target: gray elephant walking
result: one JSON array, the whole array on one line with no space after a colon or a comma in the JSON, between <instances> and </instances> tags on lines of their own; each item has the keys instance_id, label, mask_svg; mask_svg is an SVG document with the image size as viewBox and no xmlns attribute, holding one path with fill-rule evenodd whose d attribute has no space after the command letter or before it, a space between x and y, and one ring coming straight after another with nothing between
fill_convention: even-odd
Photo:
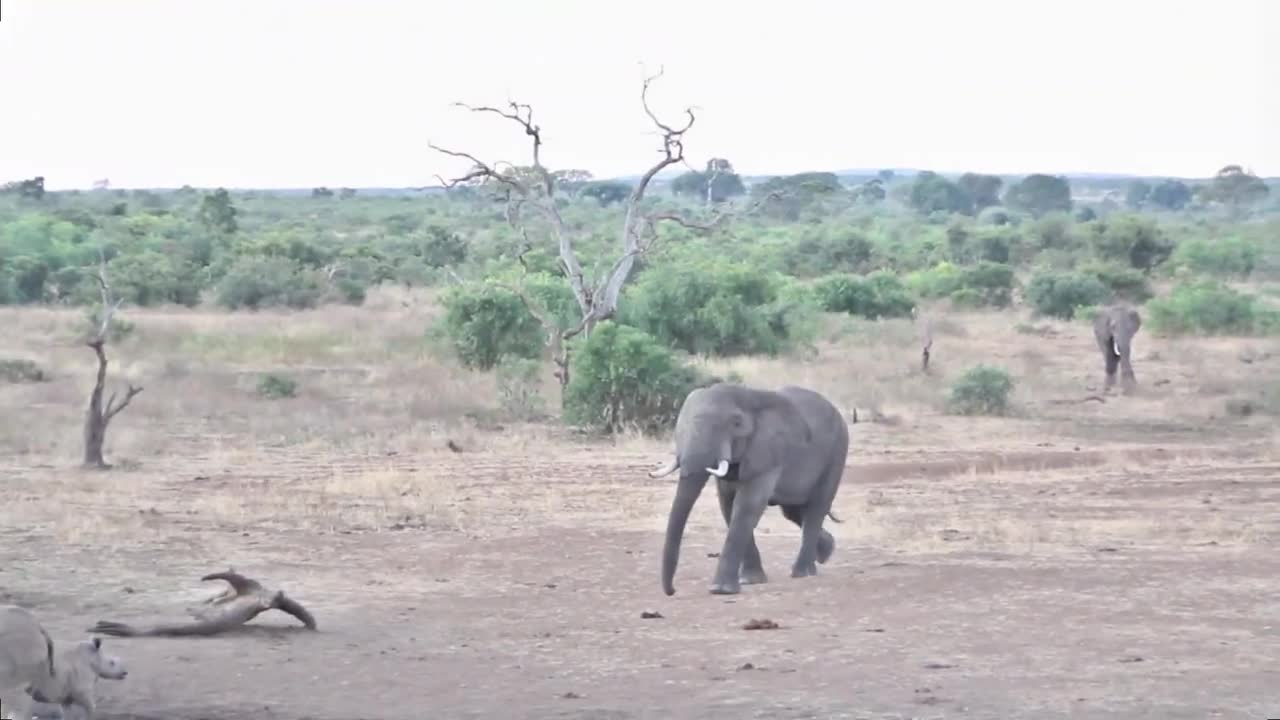
<instances>
[{"instance_id":1,"label":"gray elephant walking","mask_svg":"<svg viewBox=\"0 0 1280 720\"><path fill-rule=\"evenodd\" d=\"M1115 385L1117 368L1120 369L1123 388L1127 393L1137 384L1131 362L1131 348L1132 340L1142 324L1138 311L1124 304L1117 304L1099 310L1094 320L1093 328L1096 341L1104 356L1106 374L1105 387L1108 391Z\"/></svg>"},{"instance_id":2,"label":"gray elephant walking","mask_svg":"<svg viewBox=\"0 0 1280 720\"><path fill-rule=\"evenodd\" d=\"M831 509L842 478L849 445L848 426L836 407L818 393L792 385L776 391L754 389L734 384L720 383L690 392L680 409L675 430L676 457L668 467L649 474L658 478L680 469L678 486L669 515L662 560L662 588L668 596L674 594L673 579L687 517L709 478L715 478L721 511L728 527L711 590L715 594L737 594L741 583L754 584L768 582L753 532L767 506L778 505L786 518L802 528L801 546L791 572L792 578L817 575L817 563L825 563L834 550L834 538L822 526Z\"/></svg>"}]
</instances>

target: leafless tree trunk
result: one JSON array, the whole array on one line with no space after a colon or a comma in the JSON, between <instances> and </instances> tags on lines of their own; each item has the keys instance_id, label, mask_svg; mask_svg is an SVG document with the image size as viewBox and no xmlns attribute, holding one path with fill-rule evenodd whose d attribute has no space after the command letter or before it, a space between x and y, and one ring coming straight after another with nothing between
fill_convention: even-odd
<instances>
[{"instance_id":1,"label":"leafless tree trunk","mask_svg":"<svg viewBox=\"0 0 1280 720\"><path fill-rule=\"evenodd\" d=\"M542 163L540 153L542 145L541 128L533 122L532 106L511 101L506 109L453 103L472 112L494 114L518 124L532 142L532 173L521 173L509 163L488 164L465 152L450 150L428 143L432 149L443 154L468 160L473 166L465 175L451 180L439 179L446 190L462 185L488 185L505 194L508 222L522 234L523 248L517 257L524 266L524 254L532 248L528 227L523 218L524 206L532 206L544 217L558 246L560 266L569 283L581 312L581 321L571 328L559 328L551 314L519 287L510 287L522 300L528 310L546 329L552 358L557 367L556 376L563 387L569 383L569 358L568 341L580 334L588 335L597 323L615 316L621 290L633 267L636 257L650 249L657 237L656 225L667 220L689 228L707 232L718 226L729 214L717 213L706 223L698 223L673 214L645 214L640 207L652 179L669 166L684 162L684 136L694 124L695 116L691 109L685 109L685 122L679 126L663 123L651 109L648 100L649 88L662 74L661 70L643 81L640 97L643 110L662 135L660 157L642 176L625 203L625 213L620 235L621 252L606 276L595 282L587 282L575 251L573 241L556 205L554 176Z\"/></svg>"},{"instance_id":2,"label":"leafless tree trunk","mask_svg":"<svg viewBox=\"0 0 1280 720\"><path fill-rule=\"evenodd\" d=\"M89 468L106 469L111 466L104 460L103 449L107 428L112 418L122 411L143 388L128 384L125 396L117 402L117 395L113 392L104 405L103 400L108 362L104 350L109 332L111 319L122 300L113 300L107 278L105 257L102 256L97 278L100 286L102 303L100 325L87 342L88 346L94 350L98 364L95 385L92 391L83 429L84 441L83 465Z\"/></svg>"},{"instance_id":3,"label":"leafless tree trunk","mask_svg":"<svg viewBox=\"0 0 1280 720\"><path fill-rule=\"evenodd\" d=\"M918 313L916 308L912 308L912 314L919 327L919 336L921 347L921 368L923 373L927 374L929 371L930 354L932 342L932 322L930 317Z\"/></svg>"}]
</instances>

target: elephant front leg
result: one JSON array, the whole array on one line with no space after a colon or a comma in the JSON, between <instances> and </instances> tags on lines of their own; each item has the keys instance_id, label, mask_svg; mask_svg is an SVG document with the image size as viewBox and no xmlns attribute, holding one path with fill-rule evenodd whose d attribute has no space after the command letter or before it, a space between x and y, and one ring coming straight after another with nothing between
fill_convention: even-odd
<instances>
[{"instance_id":1,"label":"elephant front leg","mask_svg":"<svg viewBox=\"0 0 1280 720\"><path fill-rule=\"evenodd\" d=\"M1120 359L1118 355L1117 356L1109 345L1104 351L1105 375L1105 380L1104 391L1108 391L1112 389L1116 382L1116 375Z\"/></svg>"},{"instance_id":2,"label":"elephant front leg","mask_svg":"<svg viewBox=\"0 0 1280 720\"><path fill-rule=\"evenodd\" d=\"M711 592L715 594L737 594L740 590L740 573L744 559L754 546L753 532L767 506L768 500L776 483L778 473L774 472L748 482L741 482L733 497L728 531L720 556ZM759 563L758 550L754 552Z\"/></svg>"},{"instance_id":3,"label":"elephant front leg","mask_svg":"<svg viewBox=\"0 0 1280 720\"><path fill-rule=\"evenodd\" d=\"M1122 389L1126 394L1132 392L1136 386L1136 378L1130 360L1128 351L1120 357L1120 371L1122 382Z\"/></svg>"},{"instance_id":4,"label":"elephant front leg","mask_svg":"<svg viewBox=\"0 0 1280 720\"><path fill-rule=\"evenodd\" d=\"M747 547L744 553L740 575L741 584L762 584L767 582L767 577L762 566L762 559L754 539L754 532L752 531ZM736 493L733 482L721 478L717 483L717 491L720 508L727 527L732 527L732 520L734 500Z\"/></svg>"}]
</instances>

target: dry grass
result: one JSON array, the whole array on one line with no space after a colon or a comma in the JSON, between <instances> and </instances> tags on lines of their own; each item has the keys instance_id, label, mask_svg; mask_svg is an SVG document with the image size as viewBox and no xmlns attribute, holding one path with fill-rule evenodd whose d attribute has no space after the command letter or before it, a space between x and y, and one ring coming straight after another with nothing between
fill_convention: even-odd
<instances>
[{"instance_id":1,"label":"dry grass","mask_svg":"<svg viewBox=\"0 0 1280 720\"><path fill-rule=\"evenodd\" d=\"M493 377L460 369L424 333L438 311L429 296L381 290L363 308L234 314L182 309L128 310L134 333L108 349L113 384L128 379L147 388L109 429L106 453L113 472L79 470L81 420L94 370L92 353L75 340L82 319L77 311L1 308L8 344L0 355L34 360L51 375L48 382L0 384L6 419L0 429L0 594L45 609L60 633L95 616L173 613L192 598L194 577L225 566L256 568L324 608L325 658L355 653L368 676L344 675L325 696L311 650L265 660L273 669L252 689L299 708L370 695L391 669L413 659L428 683L396 686L396 695L454 699L454 708L514 702L505 688L558 685L491 659L512 656L525 667L556 667L620 698L674 682L644 643L671 641L657 652L684 676L709 660L688 648L687 633L702 638L717 658L760 658L759 642L831 648L829 639L791 640L815 601L849 614L883 591L882 613L905 612L936 595L949 613L1022 599L1033 609L1071 593L1032 580L1091 569L1104 592L1161 556L1218 569L1229 558L1270 558L1276 545L1280 434L1266 415L1228 416L1223 404L1279 376L1280 343L1255 340L1170 340L1140 335L1135 343L1140 394L1082 403L1101 389L1101 363L1085 325L1037 320L1035 333L1019 332L1014 313L936 314L930 374L920 373L916 330L909 321L833 321L815 355L706 361L761 385L807 384L858 416L846 479L836 503L838 551L823 584L799 590L784 578L799 532L776 512L767 513L757 532L774 583L742 597L743 607L772 607L788 630L744 646L723 632L720 606L686 598L641 632L619 631L617 613L654 585L652 550L660 541L673 486L643 473L668 457L670 440L630 434L604 439L505 416ZM136 643L127 652L144 670L116 695L184 706L199 699L172 689L207 683L211 707L250 680L238 671L213 678L206 667L230 666L239 645ZM1016 379L1014 416L962 419L942 413L950 382L978 362L1004 367ZM709 489L689 520L680 583L692 584L723 540L723 521ZM848 666L895 667L912 642L897 634L879 657L873 639L836 643ZM919 569L915 604L900 603L894 582L865 576L888 558ZM1187 595L1268 590L1265 580L1223 572L1211 584L1182 589ZM297 381L296 397L269 400L255 391L263 372ZM929 626L914 643L938 642L949 626L923 608L920 620L903 616L903 631ZM421 602L432 610L407 626L440 650L406 649L404 619ZM457 687L495 673L489 686L457 694ZM1168 593L1172 575L1134 588ZM965 582L940 582L932 569L949 567ZM1065 677L1088 662L1072 660L1051 675ZM925 680L901 676L908 699ZM1001 587L998 574L1017 567L1014 585ZM366 628L359 644L344 635L355 623ZM611 663L625 670L612 680L597 677ZM199 654L206 670L173 660ZM778 645L768 656L784 662L791 650ZM547 407L557 406L554 384L547 382ZM572 638L573 650L556 649L556 637ZM1044 619L1020 626L1033 638ZM855 591L858 602L831 599Z\"/></svg>"},{"instance_id":2,"label":"dry grass","mask_svg":"<svg viewBox=\"0 0 1280 720\"><path fill-rule=\"evenodd\" d=\"M129 379L147 389L110 428L108 454L121 468L108 476L78 471L79 422L92 378L92 355L75 341L83 319L78 311L26 308L0 310L0 318L17 344L6 354L34 359L51 374L51 382L0 386L5 407L22 408L0 431L0 449L10 460L1 520L70 542L114 542L156 526L155 513L197 526L330 531L425 527L459 531L495 510L554 520L575 497L562 482L537 482L540 468L567 478L610 472L634 476L669 453L667 440L630 435L604 441L502 416L492 376L459 369L424 333L438 313L430 295L383 289L372 294L366 307L230 314L188 309L131 310L135 332L109 349L113 382ZM919 369L917 333L910 320L834 322L813 356L707 361L714 370L739 372L747 382L770 386L784 382L812 386L864 420L856 428L853 464L991 451L1206 441L1205 428L1272 445L1259 418L1223 422L1221 404L1205 397L1233 396L1276 369L1280 345L1264 340L1138 338L1139 396L1080 403L1100 390L1100 363L1083 324L1036 321L1036 334L1020 333L1012 313L935 314L933 360L928 375ZM1005 367L1015 378L1015 418L954 418L942 413L948 386L959 373L979 362ZM912 523L882 505L854 509L864 519L857 532L868 541L913 542ZM1041 529L1017 531L992 520L979 538L1078 537L1088 532L1045 521ZM254 392L258 378L268 371L297 381L297 397L271 400ZM601 519L626 521L653 515L647 499L666 494L637 481L640 497ZM509 485L468 498L468 488L491 471ZM997 475L974 480L973 486L999 487ZM957 506L973 513L972 498L960 497ZM549 408L556 405L554 384L546 386ZM926 526L959 524L929 516Z\"/></svg>"}]
</instances>

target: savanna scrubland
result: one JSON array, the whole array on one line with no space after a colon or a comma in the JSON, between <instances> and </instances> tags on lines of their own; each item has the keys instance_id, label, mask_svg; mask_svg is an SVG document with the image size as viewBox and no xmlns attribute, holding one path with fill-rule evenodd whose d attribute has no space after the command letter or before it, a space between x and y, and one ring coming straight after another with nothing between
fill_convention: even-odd
<instances>
[{"instance_id":1,"label":"savanna scrubland","mask_svg":"<svg viewBox=\"0 0 1280 720\"><path fill-rule=\"evenodd\" d=\"M46 192L39 177L10 183L0 197L0 596L35 609L61 643L81 637L95 620L173 617L208 590L196 579L229 566L280 585L316 613L321 633L293 633L290 618L265 616L239 634L199 640L106 640L131 666L127 681L100 684L100 717L610 717L1268 717L1280 712L1280 521L1280 434L1280 191L1234 165L1203 179L815 172L775 178L739 177L728 158L660 177L634 202L635 179L595 179L583 171L501 167L443 192L315 188L297 192L203 189ZM828 395L852 422L850 459L837 500L836 553L814 579L785 576L800 533L772 510L756 532L771 581L725 599L706 593L724 525L709 492L693 510L673 598L660 594L657 561L674 483L644 473L669 458L671 423L686 392L718 378L769 387L799 383ZM1088 325L1097 307L1120 301L1138 306L1144 323L1134 342L1135 393L1103 392L1103 360ZM138 390L106 429L104 468L84 463L83 423L98 363L85 341L101 328L106 279L106 394ZM630 253L615 299L599 293ZM599 299L617 300L607 318L590 317ZM743 630L751 619L773 619L777 630Z\"/></svg>"}]
</instances>

